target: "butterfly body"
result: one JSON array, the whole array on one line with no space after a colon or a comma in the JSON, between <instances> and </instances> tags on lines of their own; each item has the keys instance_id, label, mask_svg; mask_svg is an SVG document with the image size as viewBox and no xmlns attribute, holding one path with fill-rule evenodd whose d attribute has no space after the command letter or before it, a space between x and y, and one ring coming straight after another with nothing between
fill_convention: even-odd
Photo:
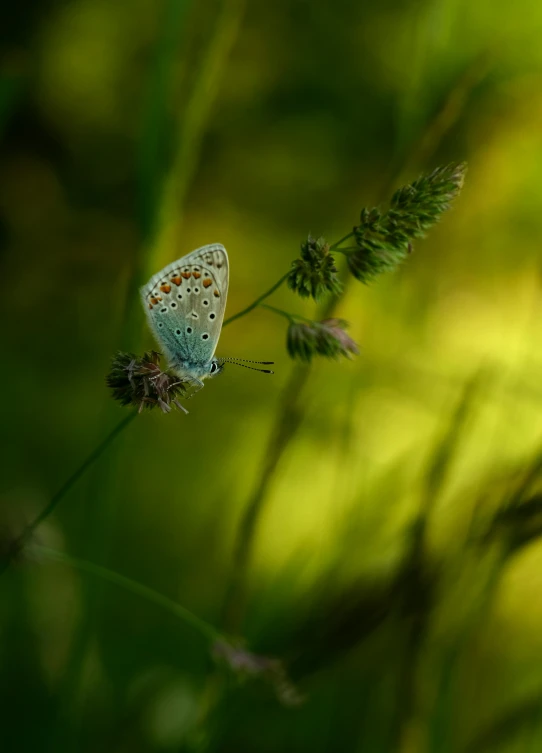
<instances>
[{"instance_id":1,"label":"butterfly body","mask_svg":"<svg viewBox=\"0 0 542 753\"><path fill-rule=\"evenodd\" d=\"M141 290L141 296L151 329L169 361L171 367L180 378L194 381L201 387L205 378L214 376L222 370L222 363L214 356L222 326L226 304L229 280L229 267L226 249L220 244L211 244L198 249L170 264L151 278Z\"/></svg>"}]
</instances>

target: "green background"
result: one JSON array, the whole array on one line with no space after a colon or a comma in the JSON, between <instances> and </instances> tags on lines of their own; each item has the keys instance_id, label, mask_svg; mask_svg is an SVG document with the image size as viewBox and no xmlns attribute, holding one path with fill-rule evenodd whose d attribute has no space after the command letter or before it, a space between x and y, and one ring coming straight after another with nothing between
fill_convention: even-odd
<instances>
[{"instance_id":1,"label":"green background","mask_svg":"<svg viewBox=\"0 0 542 753\"><path fill-rule=\"evenodd\" d=\"M35 533L34 542L106 566L163 593L219 628L241 516L263 477L262 506L248 572L248 592L240 632L252 651L281 658L306 701L298 708L284 708L263 678L243 683L215 666L207 642L194 629L142 598L30 551L0 579L0 744L3 752L122 753L210 751L238 753L421 753L538 752L542 747L542 549L537 541L538 479L541 452L542 9L539 0L366 0L275 0L268 2L163 0L20 2L2 10L0 29L0 273L2 318L0 523L4 550L126 412L110 400L103 378L117 349L140 351L153 345L139 302L137 286L162 266L205 243L222 242L231 258L228 316L248 305L286 272L309 231L334 242L351 230L362 208L389 199L394 188L441 164L467 159L470 169L460 198L402 268L366 287L351 279L337 310L362 351L354 361L314 361L301 391L285 348L285 321L260 308L223 330L218 355L276 361L273 377L229 367L188 404L190 415L145 413L130 425ZM311 318L320 310L282 287L269 302ZM276 469L264 477L265 462L278 446ZM293 435L273 440L282 416ZM525 505L507 516L498 512L512 499Z\"/></svg>"}]
</instances>

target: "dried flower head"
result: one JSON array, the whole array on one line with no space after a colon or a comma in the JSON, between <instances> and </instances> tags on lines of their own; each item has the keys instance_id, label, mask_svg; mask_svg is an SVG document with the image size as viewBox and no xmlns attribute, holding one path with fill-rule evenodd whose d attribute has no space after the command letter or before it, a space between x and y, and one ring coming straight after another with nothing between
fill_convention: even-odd
<instances>
[{"instance_id":1,"label":"dried flower head","mask_svg":"<svg viewBox=\"0 0 542 753\"><path fill-rule=\"evenodd\" d=\"M295 260L292 264L292 268L288 276L288 287L302 297L311 297L315 300L319 300L325 293L340 294L342 287L337 274L333 256L329 252L329 247L324 238L316 239L309 235L308 240L301 245L301 258Z\"/></svg>"},{"instance_id":2,"label":"dried flower head","mask_svg":"<svg viewBox=\"0 0 542 753\"><path fill-rule=\"evenodd\" d=\"M411 253L413 240L424 237L429 228L437 222L459 193L463 185L466 168L465 162L438 168L430 173L397 190L393 196L388 211L382 212L377 208L362 210L359 225L353 229L357 248L347 254L348 267L355 278L364 283L368 283L383 272L393 270Z\"/></svg>"},{"instance_id":3,"label":"dried flower head","mask_svg":"<svg viewBox=\"0 0 542 753\"><path fill-rule=\"evenodd\" d=\"M216 642L213 648L213 653L217 661L227 667L241 682L251 679L261 679L272 687L278 699L283 705L292 707L299 706L304 699L288 677L283 664L277 659L255 654L250 652L240 644L236 644L223 640Z\"/></svg>"},{"instance_id":4,"label":"dried flower head","mask_svg":"<svg viewBox=\"0 0 542 753\"><path fill-rule=\"evenodd\" d=\"M340 319L333 318L317 322L306 323L302 322L295 322L290 324L287 334L287 349L292 358L296 358L309 363L314 355L335 359L341 356L351 357L351 354L357 355L359 351L357 344L346 332L347 322Z\"/></svg>"},{"instance_id":5,"label":"dried flower head","mask_svg":"<svg viewBox=\"0 0 542 753\"><path fill-rule=\"evenodd\" d=\"M112 360L111 368L106 378L106 382L112 391L113 398L118 401L124 406L132 405L138 407L140 413L145 408L152 409L158 405L164 413L170 412L172 404L185 413L189 413L179 402L178 397L184 396L187 391L187 384L171 371L161 371L159 364L161 355L154 351L148 351L141 357L128 353L118 352Z\"/></svg>"}]
</instances>

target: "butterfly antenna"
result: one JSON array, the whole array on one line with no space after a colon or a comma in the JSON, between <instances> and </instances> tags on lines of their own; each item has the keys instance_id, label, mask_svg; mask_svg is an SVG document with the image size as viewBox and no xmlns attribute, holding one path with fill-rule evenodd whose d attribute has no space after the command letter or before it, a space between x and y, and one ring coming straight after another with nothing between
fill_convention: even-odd
<instances>
[{"instance_id":1,"label":"butterfly antenna","mask_svg":"<svg viewBox=\"0 0 542 753\"><path fill-rule=\"evenodd\" d=\"M230 363L263 373L273 374L274 371L267 369L261 369L246 365L246 363L250 363L262 365L273 365L274 362L261 361L257 361L246 359L240 359L231 357L229 358L225 358L219 359L224 363Z\"/></svg>"}]
</instances>

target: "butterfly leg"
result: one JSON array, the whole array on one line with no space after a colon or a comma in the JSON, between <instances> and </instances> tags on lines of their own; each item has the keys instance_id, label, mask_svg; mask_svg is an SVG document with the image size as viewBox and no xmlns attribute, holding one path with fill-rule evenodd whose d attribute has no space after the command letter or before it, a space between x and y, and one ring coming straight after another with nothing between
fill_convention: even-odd
<instances>
[{"instance_id":1,"label":"butterfly leg","mask_svg":"<svg viewBox=\"0 0 542 753\"><path fill-rule=\"evenodd\" d=\"M192 393L192 394L187 397L187 400L191 398L204 387L204 382L194 377L187 377L182 381L186 381L192 384L196 384L196 388Z\"/></svg>"}]
</instances>

